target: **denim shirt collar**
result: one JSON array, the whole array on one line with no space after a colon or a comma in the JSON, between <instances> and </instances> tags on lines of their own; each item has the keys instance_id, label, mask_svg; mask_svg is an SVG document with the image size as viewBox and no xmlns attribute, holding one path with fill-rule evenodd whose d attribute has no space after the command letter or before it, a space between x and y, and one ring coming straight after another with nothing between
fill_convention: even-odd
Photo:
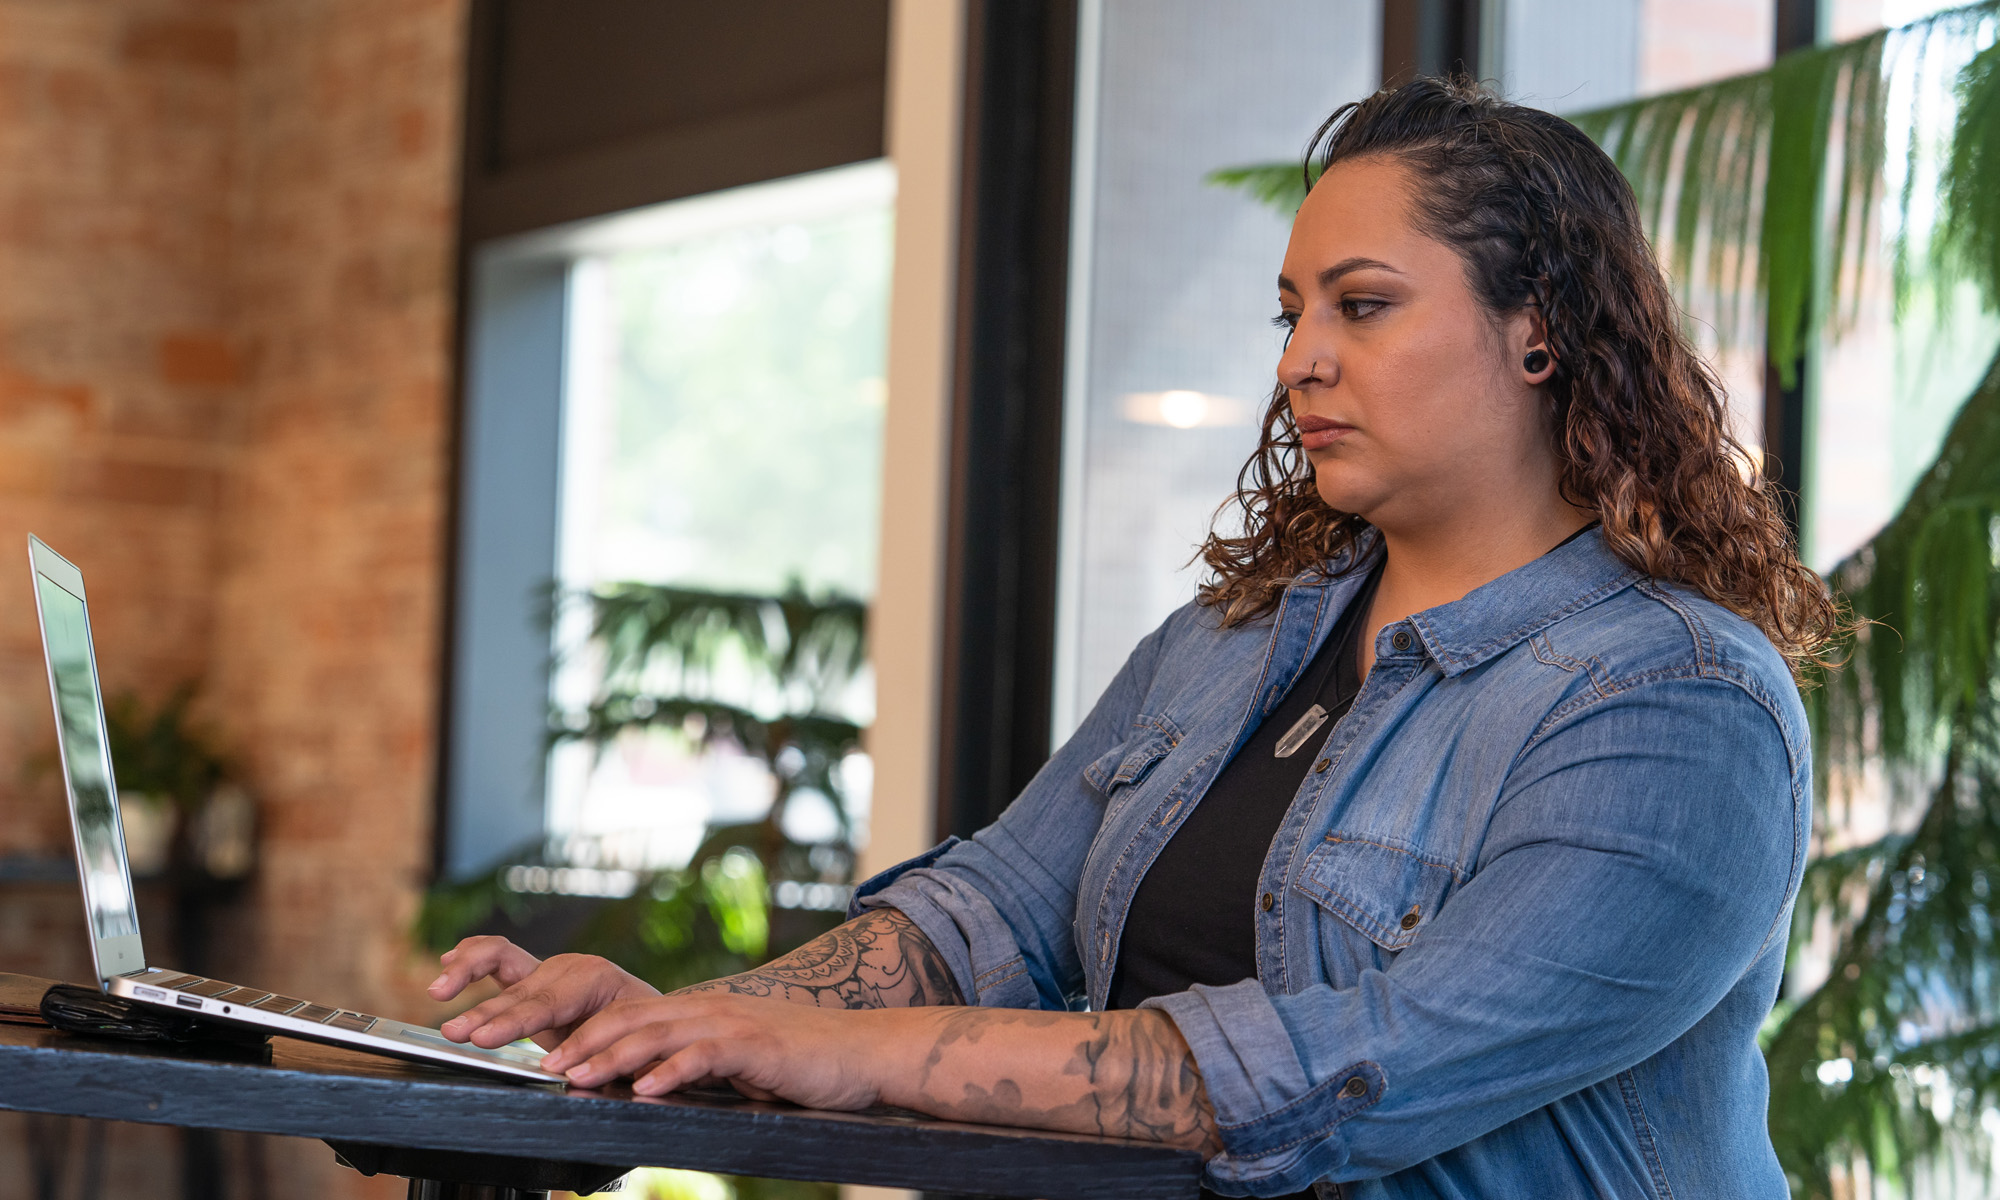
<instances>
[{"instance_id":1,"label":"denim shirt collar","mask_svg":"<svg viewBox=\"0 0 2000 1200\"><path fill-rule=\"evenodd\" d=\"M1454 677L1482 665L1565 617L1603 601L1645 577L1615 556L1604 541L1601 529L1593 528L1551 551L1471 591L1459 600L1418 612L1407 620L1445 677ZM1330 579L1321 574L1297 591L1308 592L1330 589L1335 613L1366 573L1359 568ZM1370 528L1355 550L1359 563L1371 566L1381 552L1379 534Z\"/></svg>"},{"instance_id":2,"label":"denim shirt collar","mask_svg":"<svg viewBox=\"0 0 2000 1200\"><path fill-rule=\"evenodd\" d=\"M1479 666L1571 614L1595 605L1639 581L1643 576L1614 555L1604 541L1601 529L1591 529L1579 537L1477 588L1459 600L1414 614L1409 621L1446 677L1453 677Z\"/></svg>"}]
</instances>

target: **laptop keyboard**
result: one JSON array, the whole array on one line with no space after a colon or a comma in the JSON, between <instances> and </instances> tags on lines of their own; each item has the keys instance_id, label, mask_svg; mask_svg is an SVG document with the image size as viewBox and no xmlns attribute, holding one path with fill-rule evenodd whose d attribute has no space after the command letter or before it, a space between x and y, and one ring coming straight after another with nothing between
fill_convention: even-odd
<instances>
[{"instance_id":1,"label":"laptop keyboard","mask_svg":"<svg viewBox=\"0 0 2000 1200\"><path fill-rule=\"evenodd\" d=\"M380 1019L375 1016L313 1004L294 998L190 974L175 974L154 978L148 969L127 974L129 978L145 977L149 983L188 993L355 1032L368 1032Z\"/></svg>"}]
</instances>

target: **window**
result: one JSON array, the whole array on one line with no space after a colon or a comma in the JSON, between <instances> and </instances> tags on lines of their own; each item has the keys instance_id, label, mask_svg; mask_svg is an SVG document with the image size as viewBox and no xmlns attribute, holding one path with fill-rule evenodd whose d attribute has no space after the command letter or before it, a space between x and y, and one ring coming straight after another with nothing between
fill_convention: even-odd
<instances>
[{"instance_id":1,"label":"window","mask_svg":"<svg viewBox=\"0 0 2000 1200\"><path fill-rule=\"evenodd\" d=\"M893 175L880 163L669 205L605 226L571 267L571 313L559 535L560 584L572 592L622 580L777 596L791 585L868 599L875 577ZM697 755L668 737L626 736L604 754L576 742L557 749L550 765L549 830L566 861L644 868L684 863L707 825L755 820L770 803L771 781L758 759L718 748ZM786 811L799 841L824 841L838 826L818 794ZM573 662L555 681L558 700L570 708L588 699L589 663ZM713 686L756 705L758 683L724 667ZM866 725L873 692L865 679L843 699L845 711ZM866 768L857 761L849 771L849 804L866 807Z\"/></svg>"},{"instance_id":2,"label":"window","mask_svg":"<svg viewBox=\"0 0 2000 1200\"><path fill-rule=\"evenodd\" d=\"M1257 440L1260 415L1271 394L1282 339L1270 324L1289 220L1246 194L1205 182L1214 169L1297 157L1314 128L1337 106L1372 92L1380 76L1379 5L1370 0L1290 0L1247 6L1212 0L1098 0L1081 5L1063 497L1054 737L1067 738L1141 637L1192 596L1200 573L1189 563Z\"/></svg>"},{"instance_id":3,"label":"window","mask_svg":"<svg viewBox=\"0 0 2000 1200\"><path fill-rule=\"evenodd\" d=\"M563 604L551 630L547 601L551 581L566 595L626 580L775 597L791 585L868 600L874 588L894 170L881 160L685 199L490 244L474 260L456 678L450 743L448 871L470 872L541 838L560 860L585 867L654 868L684 864L710 824L756 820L769 808L773 783L760 760L719 747L699 752L666 735L628 734L599 749L568 742L542 760L550 701L571 709L587 697L595 676L583 608ZM724 660L707 683L717 695L754 709L780 702L754 674ZM787 808L787 832L800 841L824 840L838 827L826 797L798 795ZM849 813L866 817L868 764L857 754L841 768ZM843 715L866 725L873 689L865 675L835 699Z\"/></svg>"}]
</instances>

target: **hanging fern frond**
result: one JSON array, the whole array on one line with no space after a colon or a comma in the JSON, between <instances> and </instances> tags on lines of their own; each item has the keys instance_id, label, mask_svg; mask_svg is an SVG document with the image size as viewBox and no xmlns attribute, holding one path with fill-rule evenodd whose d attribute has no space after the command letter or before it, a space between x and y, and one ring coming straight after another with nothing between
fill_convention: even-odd
<instances>
[{"instance_id":1,"label":"hanging fern frond","mask_svg":"<svg viewBox=\"0 0 2000 1200\"><path fill-rule=\"evenodd\" d=\"M1889 834L1873 841L1822 854L1809 862L1803 872L1789 954L1795 955L1804 948L1822 913L1836 922L1849 921L1856 895L1871 895L1890 865L1911 839L1905 834Z\"/></svg>"},{"instance_id":2,"label":"hanging fern frond","mask_svg":"<svg viewBox=\"0 0 2000 1200\"><path fill-rule=\"evenodd\" d=\"M1209 172L1204 181L1210 184L1241 190L1289 218L1303 202L1315 173L1312 164L1293 162L1281 162L1220 169Z\"/></svg>"},{"instance_id":3,"label":"hanging fern frond","mask_svg":"<svg viewBox=\"0 0 2000 1200\"><path fill-rule=\"evenodd\" d=\"M1761 328L1758 283L1770 274L1757 249L1773 211L1768 164L1781 94L1792 109L1820 75L1821 61L1815 57L1807 70L1789 72L1782 81L1770 70L1578 115L1571 119L1606 150L1632 183L1643 219L1677 288L1681 303L1717 329L1724 346L1744 342ZM1779 208L1797 196L1779 195Z\"/></svg>"},{"instance_id":4,"label":"hanging fern frond","mask_svg":"<svg viewBox=\"0 0 2000 1200\"><path fill-rule=\"evenodd\" d=\"M1833 1197L1835 1173L1859 1157L1877 1180L1907 1187L1924 1162L1948 1144L1976 1158L1985 1143L1980 1114L2000 1100L2000 945L1994 942L2000 902L2000 773L1990 755L1996 731L1968 729L1966 742L1989 750L1951 756L1922 822L1910 836L1877 845L1880 877L1823 985L1784 1018L1768 1043L1773 1139L1798 1195Z\"/></svg>"},{"instance_id":5,"label":"hanging fern frond","mask_svg":"<svg viewBox=\"0 0 2000 1200\"><path fill-rule=\"evenodd\" d=\"M1958 91L1958 117L1942 191L1942 218L1938 247L1947 272L1961 274L1979 284L1987 307L2000 312L2000 44L1982 50L1961 73Z\"/></svg>"},{"instance_id":6,"label":"hanging fern frond","mask_svg":"<svg viewBox=\"0 0 2000 1200\"><path fill-rule=\"evenodd\" d=\"M1995 519L2000 513L2000 357L1996 357L1986 376L1949 427L1936 460L1918 480L1900 512L1869 543L1830 572L1830 582L1864 622L1844 668L1807 693L1822 769L1857 771L1866 757L1875 755L1890 764L1923 768L1938 761L1945 740L1968 714L1988 703L1995 686L1996 591L2000 586L1994 551Z\"/></svg>"}]
</instances>

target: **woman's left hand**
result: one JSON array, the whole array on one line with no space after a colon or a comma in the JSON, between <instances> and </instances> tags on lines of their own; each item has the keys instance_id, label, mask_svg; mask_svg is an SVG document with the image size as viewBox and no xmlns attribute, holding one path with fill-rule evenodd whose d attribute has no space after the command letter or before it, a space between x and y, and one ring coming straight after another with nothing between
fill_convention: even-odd
<instances>
[{"instance_id":1,"label":"woman's left hand","mask_svg":"<svg viewBox=\"0 0 2000 1200\"><path fill-rule=\"evenodd\" d=\"M943 1118L1158 1141L1212 1155L1221 1151L1218 1125L1190 1049L1167 1014L1154 1010L1080 1013L954 1006L854 1010L819 1007L722 991L688 991L665 996L617 999L582 1023L542 1063L579 1086L593 1087L630 1075L639 1095L655 1095L718 1079L755 1100L783 1099L812 1108L852 1110L885 1103Z\"/></svg>"},{"instance_id":2,"label":"woman's left hand","mask_svg":"<svg viewBox=\"0 0 2000 1200\"><path fill-rule=\"evenodd\" d=\"M595 1087L621 1077L633 1076L635 1094L658 1095L706 1081L725 1080L741 1093L759 1101L780 1098L808 1107L848 1111L877 1104L883 1087L877 1072L890 1056L879 1052L906 1011L820 1009L777 1000L718 991L615 1000L585 1021L542 1061L544 1069L562 1073L575 1086Z\"/></svg>"}]
</instances>

